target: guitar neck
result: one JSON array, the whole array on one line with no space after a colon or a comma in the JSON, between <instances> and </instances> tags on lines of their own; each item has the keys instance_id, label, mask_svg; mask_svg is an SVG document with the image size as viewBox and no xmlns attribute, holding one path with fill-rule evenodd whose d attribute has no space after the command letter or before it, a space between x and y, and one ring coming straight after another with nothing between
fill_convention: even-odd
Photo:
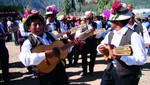
<instances>
[{"instance_id":1,"label":"guitar neck","mask_svg":"<svg viewBox=\"0 0 150 85\"><path fill-rule=\"evenodd\" d=\"M115 55L118 56L128 56L132 54L132 51L130 46L120 46L116 48L113 49L115 50L113 50Z\"/></svg>"},{"instance_id":2,"label":"guitar neck","mask_svg":"<svg viewBox=\"0 0 150 85\"><path fill-rule=\"evenodd\" d=\"M72 46L76 45L75 44L75 42L73 41L70 42L59 48L62 50L66 50Z\"/></svg>"},{"instance_id":3,"label":"guitar neck","mask_svg":"<svg viewBox=\"0 0 150 85\"><path fill-rule=\"evenodd\" d=\"M67 33L65 32L61 32L63 33L59 33L55 36L58 38L64 35L65 34Z\"/></svg>"}]
</instances>

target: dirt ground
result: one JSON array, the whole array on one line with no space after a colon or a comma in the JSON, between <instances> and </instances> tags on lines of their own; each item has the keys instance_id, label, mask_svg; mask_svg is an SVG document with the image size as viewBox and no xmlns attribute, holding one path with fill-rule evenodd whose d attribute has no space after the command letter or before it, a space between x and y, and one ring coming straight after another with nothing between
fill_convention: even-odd
<instances>
[{"instance_id":1,"label":"dirt ground","mask_svg":"<svg viewBox=\"0 0 150 85\"><path fill-rule=\"evenodd\" d=\"M15 46L13 42L7 42L6 45L9 51L10 59L9 58L10 70L9 68L11 81L10 85L39 85L38 82L37 78L33 76L31 75L33 74L28 74L27 71L26 66L25 68L23 64L22 64L18 58L19 50L19 46ZM79 67L70 67L66 68L67 73L69 78L70 85L100 85L101 80L103 72L103 71L106 67L106 61L104 61L102 56L100 55L98 55L96 59L96 61L94 71L94 75L92 76L83 76L85 77L80 76L81 72L82 72L81 63L81 59L79 59ZM142 75L141 79L140 80L139 85L150 85L149 83L150 77L147 76L150 76L150 58L148 55L147 59L147 63L143 66ZM0 85L2 84L1 75L1 69L0 72Z\"/></svg>"}]
</instances>

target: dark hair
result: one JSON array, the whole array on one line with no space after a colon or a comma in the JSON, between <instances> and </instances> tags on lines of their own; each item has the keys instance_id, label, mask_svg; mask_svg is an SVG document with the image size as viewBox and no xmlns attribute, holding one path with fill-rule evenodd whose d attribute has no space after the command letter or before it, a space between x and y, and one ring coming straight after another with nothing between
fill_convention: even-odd
<instances>
[{"instance_id":1,"label":"dark hair","mask_svg":"<svg viewBox=\"0 0 150 85\"><path fill-rule=\"evenodd\" d=\"M123 26L127 25L127 23L128 23L130 19L125 19L127 20L123 20L119 21L123 24Z\"/></svg>"}]
</instances>

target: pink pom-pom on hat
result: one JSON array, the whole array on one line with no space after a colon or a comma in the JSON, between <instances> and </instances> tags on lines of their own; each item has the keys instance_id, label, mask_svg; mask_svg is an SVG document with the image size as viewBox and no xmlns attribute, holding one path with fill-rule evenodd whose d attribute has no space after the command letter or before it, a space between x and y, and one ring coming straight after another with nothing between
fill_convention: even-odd
<instances>
[{"instance_id":1,"label":"pink pom-pom on hat","mask_svg":"<svg viewBox=\"0 0 150 85\"><path fill-rule=\"evenodd\" d=\"M46 15L53 14L57 14L58 12L56 6L57 5L49 5L51 6L47 6L46 9Z\"/></svg>"},{"instance_id":2,"label":"pink pom-pom on hat","mask_svg":"<svg viewBox=\"0 0 150 85\"><path fill-rule=\"evenodd\" d=\"M85 18L89 18L93 17L93 15L92 11L86 11L85 14Z\"/></svg>"}]
</instances>

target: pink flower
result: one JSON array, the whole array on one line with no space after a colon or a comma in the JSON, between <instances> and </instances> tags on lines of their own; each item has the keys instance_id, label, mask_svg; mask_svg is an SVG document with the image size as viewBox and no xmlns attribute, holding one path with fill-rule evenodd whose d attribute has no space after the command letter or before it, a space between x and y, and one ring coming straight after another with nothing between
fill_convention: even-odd
<instances>
[{"instance_id":1,"label":"pink flower","mask_svg":"<svg viewBox=\"0 0 150 85\"><path fill-rule=\"evenodd\" d=\"M117 1L115 1L112 5L112 12L113 14L119 10L122 6L121 2Z\"/></svg>"}]
</instances>

